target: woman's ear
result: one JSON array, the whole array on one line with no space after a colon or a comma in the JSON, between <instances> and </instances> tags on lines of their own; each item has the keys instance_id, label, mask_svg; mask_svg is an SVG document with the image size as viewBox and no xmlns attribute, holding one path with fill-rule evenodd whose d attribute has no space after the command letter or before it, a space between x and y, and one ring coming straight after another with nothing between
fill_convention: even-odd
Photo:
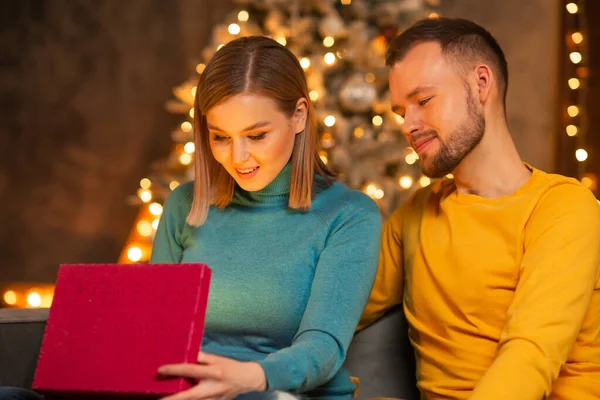
<instances>
[{"instance_id":1,"label":"woman's ear","mask_svg":"<svg viewBox=\"0 0 600 400\"><path fill-rule=\"evenodd\" d=\"M298 134L304 131L306 127L308 115L308 101L303 97L298 100L294 114L293 119L293 126L295 134Z\"/></svg>"}]
</instances>

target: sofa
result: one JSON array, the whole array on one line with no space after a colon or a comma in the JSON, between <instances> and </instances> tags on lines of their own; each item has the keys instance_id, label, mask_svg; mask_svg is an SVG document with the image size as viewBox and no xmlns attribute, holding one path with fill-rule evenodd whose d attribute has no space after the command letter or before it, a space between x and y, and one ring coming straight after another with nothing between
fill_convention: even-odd
<instances>
[{"instance_id":1,"label":"sofa","mask_svg":"<svg viewBox=\"0 0 600 400\"><path fill-rule=\"evenodd\" d=\"M408 400L419 400L419 394L416 387L414 354L407 337L408 329L406 320L400 308L394 310L372 325L356 334L350 346L344 366L348 369L353 377L358 378L360 384L357 399L393 398ZM34 372L48 314L48 309L0 309L0 386L14 386L31 388Z\"/></svg>"}]
</instances>

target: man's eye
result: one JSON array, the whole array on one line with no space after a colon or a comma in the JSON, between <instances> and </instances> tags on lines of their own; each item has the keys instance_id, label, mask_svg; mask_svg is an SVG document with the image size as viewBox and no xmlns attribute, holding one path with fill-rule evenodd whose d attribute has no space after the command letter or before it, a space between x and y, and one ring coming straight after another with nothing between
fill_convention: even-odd
<instances>
[{"instance_id":1,"label":"man's eye","mask_svg":"<svg viewBox=\"0 0 600 400\"><path fill-rule=\"evenodd\" d=\"M421 106L423 106L428 103L431 99L432 97L426 99L420 100L418 104Z\"/></svg>"}]
</instances>

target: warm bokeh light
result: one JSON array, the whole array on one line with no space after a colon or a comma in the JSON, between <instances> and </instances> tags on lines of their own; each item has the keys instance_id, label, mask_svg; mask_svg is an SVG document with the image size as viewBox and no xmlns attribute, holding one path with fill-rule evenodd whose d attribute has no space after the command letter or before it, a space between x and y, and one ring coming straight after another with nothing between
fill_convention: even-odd
<instances>
[{"instance_id":1,"label":"warm bokeh light","mask_svg":"<svg viewBox=\"0 0 600 400\"><path fill-rule=\"evenodd\" d=\"M404 189L409 189L413 184L413 180L411 176L405 175L406 176L402 176L399 180L399 185Z\"/></svg>"},{"instance_id":2,"label":"warm bokeh light","mask_svg":"<svg viewBox=\"0 0 600 400\"><path fill-rule=\"evenodd\" d=\"M239 25L234 23L228 26L228 32L232 35L237 35L240 33L241 29Z\"/></svg>"},{"instance_id":3,"label":"warm bokeh light","mask_svg":"<svg viewBox=\"0 0 600 400\"><path fill-rule=\"evenodd\" d=\"M161 215L163 211L163 207L161 204L157 203L151 203L149 207L149 211L152 215L156 216L160 216Z\"/></svg>"},{"instance_id":4,"label":"warm bokeh light","mask_svg":"<svg viewBox=\"0 0 600 400\"><path fill-rule=\"evenodd\" d=\"M152 225L147 221L139 221L136 227L139 234L144 237L147 237L151 235L153 231Z\"/></svg>"},{"instance_id":5,"label":"warm bokeh light","mask_svg":"<svg viewBox=\"0 0 600 400\"><path fill-rule=\"evenodd\" d=\"M325 54L324 59L325 63L329 65L331 65L335 63L336 57L334 53L329 52Z\"/></svg>"},{"instance_id":6,"label":"warm bokeh light","mask_svg":"<svg viewBox=\"0 0 600 400\"><path fill-rule=\"evenodd\" d=\"M40 307L42 300L40 294L34 291L27 296L27 304L32 307Z\"/></svg>"},{"instance_id":7,"label":"warm bokeh light","mask_svg":"<svg viewBox=\"0 0 600 400\"><path fill-rule=\"evenodd\" d=\"M151 184L151 183L150 179L146 178L143 178L140 182L140 187L144 189L146 189L150 188Z\"/></svg>"},{"instance_id":8,"label":"warm bokeh light","mask_svg":"<svg viewBox=\"0 0 600 400\"><path fill-rule=\"evenodd\" d=\"M579 113L579 109L577 106L573 105L571 106L569 106L567 110L569 116L572 117L576 117Z\"/></svg>"},{"instance_id":9,"label":"warm bokeh light","mask_svg":"<svg viewBox=\"0 0 600 400\"><path fill-rule=\"evenodd\" d=\"M188 153L184 153L180 156L179 160L181 164L186 165L190 165L192 162L192 156Z\"/></svg>"},{"instance_id":10,"label":"warm bokeh light","mask_svg":"<svg viewBox=\"0 0 600 400\"><path fill-rule=\"evenodd\" d=\"M14 291L10 290L9 290L5 292L3 296L3 301L8 305L15 305L17 302L17 295Z\"/></svg>"},{"instance_id":11,"label":"warm bokeh light","mask_svg":"<svg viewBox=\"0 0 600 400\"><path fill-rule=\"evenodd\" d=\"M195 151L195 144L192 142L187 142L184 146L184 151L189 154L194 153Z\"/></svg>"},{"instance_id":12,"label":"warm bokeh light","mask_svg":"<svg viewBox=\"0 0 600 400\"><path fill-rule=\"evenodd\" d=\"M588 154L586 150L584 149L577 149L576 152L576 159L580 162L586 161L588 157Z\"/></svg>"},{"instance_id":13,"label":"warm bokeh light","mask_svg":"<svg viewBox=\"0 0 600 400\"><path fill-rule=\"evenodd\" d=\"M570 80L569 78L568 84L571 89L574 90L578 89L580 87L580 83L579 79L575 78L571 78Z\"/></svg>"},{"instance_id":14,"label":"warm bokeh light","mask_svg":"<svg viewBox=\"0 0 600 400\"><path fill-rule=\"evenodd\" d=\"M568 3L566 6L567 11L571 14L573 14L577 13L579 8L578 7L576 3L570 2L572 3Z\"/></svg>"},{"instance_id":15,"label":"warm bokeh light","mask_svg":"<svg viewBox=\"0 0 600 400\"><path fill-rule=\"evenodd\" d=\"M192 124L188 121L186 121L181 124L181 130L185 132L191 132L192 128Z\"/></svg>"},{"instance_id":16,"label":"warm bokeh light","mask_svg":"<svg viewBox=\"0 0 600 400\"><path fill-rule=\"evenodd\" d=\"M139 247L133 246L131 247L130 247L127 253L128 259L133 262L137 262L140 261L143 255L142 251Z\"/></svg>"},{"instance_id":17,"label":"warm bokeh light","mask_svg":"<svg viewBox=\"0 0 600 400\"><path fill-rule=\"evenodd\" d=\"M577 126L573 125L568 125L566 128L567 135L571 137L576 136L578 132L578 130Z\"/></svg>"},{"instance_id":18,"label":"warm bokeh light","mask_svg":"<svg viewBox=\"0 0 600 400\"><path fill-rule=\"evenodd\" d=\"M238 14L238 20L242 22L245 22L249 20L249 14L247 11L243 10L241 10Z\"/></svg>"}]
</instances>

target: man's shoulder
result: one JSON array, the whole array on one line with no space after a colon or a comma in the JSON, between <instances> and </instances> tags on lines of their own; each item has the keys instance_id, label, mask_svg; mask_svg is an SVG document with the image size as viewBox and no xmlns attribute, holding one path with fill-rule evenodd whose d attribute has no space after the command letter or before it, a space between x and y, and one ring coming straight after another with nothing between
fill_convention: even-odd
<instances>
[{"instance_id":1,"label":"man's shoulder","mask_svg":"<svg viewBox=\"0 0 600 400\"><path fill-rule=\"evenodd\" d=\"M596 206L598 203L593 194L589 189L576 179L555 173L549 173L539 170L534 170L534 181L531 190L537 193L538 204L552 204L561 205L566 207L581 206Z\"/></svg>"}]
</instances>

